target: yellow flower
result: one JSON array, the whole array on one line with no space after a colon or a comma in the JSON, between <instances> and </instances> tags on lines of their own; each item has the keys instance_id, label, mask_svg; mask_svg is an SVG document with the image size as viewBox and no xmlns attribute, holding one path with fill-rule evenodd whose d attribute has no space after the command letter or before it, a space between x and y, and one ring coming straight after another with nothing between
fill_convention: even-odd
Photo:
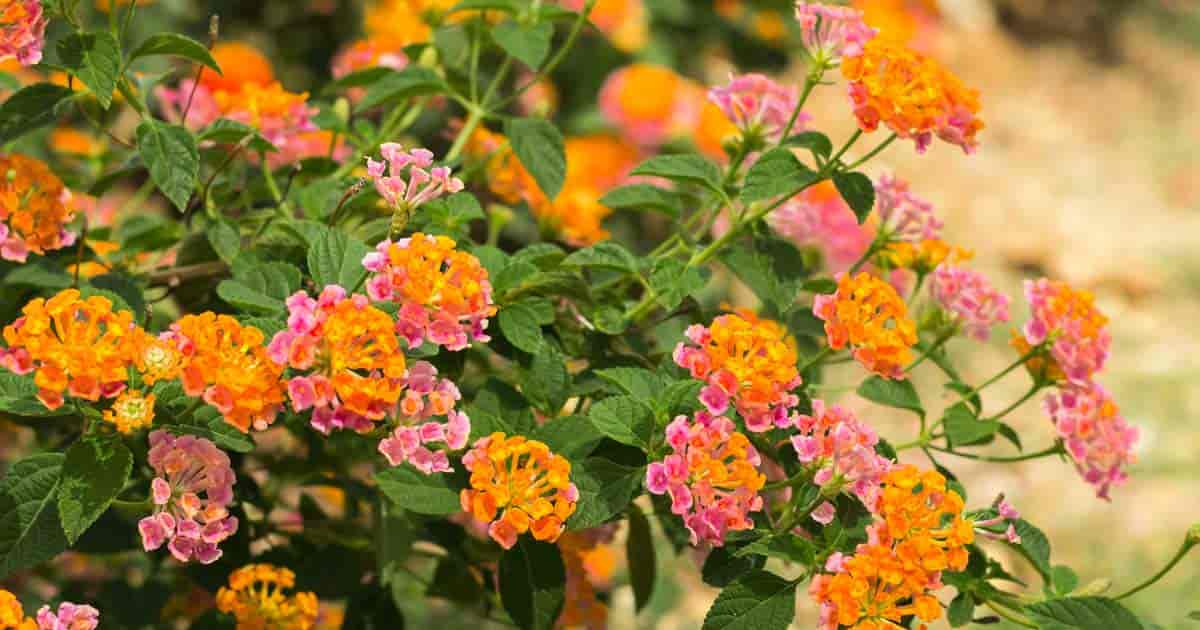
<instances>
[{"instance_id":1,"label":"yellow flower","mask_svg":"<svg viewBox=\"0 0 1200 630\"><path fill-rule=\"evenodd\" d=\"M234 571L229 577L229 586L221 588L217 594L217 606L220 611L231 614L236 618L238 630L309 630L313 628L318 616L318 599L312 592L300 592L289 595L284 592L294 587L296 575L290 570L267 564L250 564Z\"/></svg>"},{"instance_id":2,"label":"yellow flower","mask_svg":"<svg viewBox=\"0 0 1200 630\"><path fill-rule=\"evenodd\" d=\"M115 425L118 432L126 434L151 425L154 418L155 395L126 389L114 402L111 408L104 411L103 416L104 420Z\"/></svg>"}]
</instances>

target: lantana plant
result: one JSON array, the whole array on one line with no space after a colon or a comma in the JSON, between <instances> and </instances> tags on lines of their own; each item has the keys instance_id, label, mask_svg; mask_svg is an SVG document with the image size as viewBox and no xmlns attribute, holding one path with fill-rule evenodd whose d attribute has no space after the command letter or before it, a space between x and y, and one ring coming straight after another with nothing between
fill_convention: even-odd
<instances>
[{"instance_id":1,"label":"lantana plant","mask_svg":"<svg viewBox=\"0 0 1200 630\"><path fill-rule=\"evenodd\" d=\"M1048 457L1104 500L1120 501L1140 436L1103 382L1112 344L1107 318L1089 292L1052 278L1027 279L1022 296L1008 296L972 264L971 242L947 242L943 214L899 173L876 167L883 151L987 151L982 95L926 51L850 6L797 2L793 15L731 2L681 9L689 42L748 41L792 62L798 82L752 57L730 76L706 84L688 63L664 64L662 51L644 55L661 25L642 0L376 0L352 4L354 39L315 53L324 66L297 79L278 53L236 37L239 13L190 23L154 1L0 0L0 52L12 72L0 113L0 554L0 629L193 628L306 629L423 627L424 600L447 600L455 615L522 628L607 627L612 589L630 584L637 611L651 601L670 552L698 561L704 581L720 589L702 627L784 630L806 604L822 629L888 630L998 623L1051 630L1150 629L1124 603L1184 560L1200 530L1184 534L1178 554L1153 576L1086 580L1053 559L1036 513L1003 497L976 495L951 470L962 459L997 465ZM981 381L964 379L961 361L994 335L1012 341L1009 365ZM818 90L842 94L846 138L806 108ZM1006 401L988 389L1003 377L1026 379L1027 393ZM287 10L343 19L337 3L287 3ZM885 440L876 419L904 414L907 439ZM1044 415L1044 430L1022 435L1010 421L1017 412ZM920 396L913 380L944 382L943 398Z\"/></svg>"}]
</instances>

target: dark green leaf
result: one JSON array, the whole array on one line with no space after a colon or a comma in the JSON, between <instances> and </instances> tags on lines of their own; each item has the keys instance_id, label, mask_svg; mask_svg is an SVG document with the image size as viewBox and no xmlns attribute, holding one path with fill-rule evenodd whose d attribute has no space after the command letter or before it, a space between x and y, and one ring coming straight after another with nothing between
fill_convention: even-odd
<instances>
[{"instance_id":1,"label":"dark green leaf","mask_svg":"<svg viewBox=\"0 0 1200 630\"><path fill-rule=\"evenodd\" d=\"M686 379L672 382L663 389L661 394L654 399L656 412L664 415L669 418L677 414L690 414L698 410L701 405L698 398L704 383L693 379Z\"/></svg>"},{"instance_id":2,"label":"dark green leaf","mask_svg":"<svg viewBox=\"0 0 1200 630\"><path fill-rule=\"evenodd\" d=\"M971 623L973 617L975 605L974 600L969 593L960 592L951 602L947 610L947 615L948 621L952 627L960 627Z\"/></svg>"},{"instance_id":3,"label":"dark green leaf","mask_svg":"<svg viewBox=\"0 0 1200 630\"><path fill-rule=\"evenodd\" d=\"M635 598L635 611L641 611L651 599L656 578L656 559L654 543L649 523L642 511L635 505L631 505L629 511L629 528L626 544L627 559L631 584Z\"/></svg>"},{"instance_id":4,"label":"dark green leaf","mask_svg":"<svg viewBox=\"0 0 1200 630\"><path fill-rule=\"evenodd\" d=\"M767 559L763 555L750 553L741 553L745 547L740 548L732 543L713 549L703 563L701 575L703 582L712 586L725 587L732 583L740 577L749 573L763 568Z\"/></svg>"},{"instance_id":5,"label":"dark green leaf","mask_svg":"<svg viewBox=\"0 0 1200 630\"><path fill-rule=\"evenodd\" d=\"M542 411L551 416L555 416L565 403L571 382L564 359L561 354L548 347L534 354L531 363L522 380L522 390L531 401Z\"/></svg>"},{"instance_id":6,"label":"dark green leaf","mask_svg":"<svg viewBox=\"0 0 1200 630\"><path fill-rule=\"evenodd\" d=\"M20 90L8 98L0 108L0 143L7 143L54 121L57 116L58 105L64 100L72 96L74 92L66 87L47 83L36 83Z\"/></svg>"},{"instance_id":7,"label":"dark green leaf","mask_svg":"<svg viewBox=\"0 0 1200 630\"><path fill-rule=\"evenodd\" d=\"M130 61L147 56L175 56L190 60L207 67L221 74L221 69L205 45L183 35L174 33L156 33L145 40L130 55Z\"/></svg>"},{"instance_id":8,"label":"dark green leaf","mask_svg":"<svg viewBox=\"0 0 1200 630\"><path fill-rule=\"evenodd\" d=\"M1114 600L1101 597L1082 597L1051 600L1030 605L1025 608L1026 615L1042 630L1143 630L1144 626L1132 613Z\"/></svg>"},{"instance_id":9,"label":"dark green leaf","mask_svg":"<svg viewBox=\"0 0 1200 630\"><path fill-rule=\"evenodd\" d=\"M216 220L208 229L206 234L210 244L220 259L228 264L232 264L241 252L242 248L241 239L237 227L227 220Z\"/></svg>"},{"instance_id":10,"label":"dark green leaf","mask_svg":"<svg viewBox=\"0 0 1200 630\"><path fill-rule=\"evenodd\" d=\"M363 266L363 259L371 251L369 247L339 231L327 229L313 244L307 255L307 264L318 290L330 285L342 286L348 292L353 292L359 289L367 274L366 270Z\"/></svg>"},{"instance_id":11,"label":"dark green leaf","mask_svg":"<svg viewBox=\"0 0 1200 630\"><path fill-rule=\"evenodd\" d=\"M945 412L943 418L944 427L948 440L952 446L964 446L975 445L990 442L1001 425L995 421L977 419L975 415L965 403L960 402L948 408Z\"/></svg>"},{"instance_id":12,"label":"dark green leaf","mask_svg":"<svg viewBox=\"0 0 1200 630\"><path fill-rule=\"evenodd\" d=\"M412 63L401 71L393 71L377 81L368 88L366 94L358 104L358 109L363 110L369 109L391 101L420 95L440 92L445 89L445 82L432 70Z\"/></svg>"},{"instance_id":13,"label":"dark green leaf","mask_svg":"<svg viewBox=\"0 0 1200 630\"><path fill-rule=\"evenodd\" d=\"M566 266L591 267L608 269L630 273L636 272L638 265L637 258L624 247L611 241L607 241L579 250L571 254L564 259L562 264Z\"/></svg>"},{"instance_id":14,"label":"dark green leaf","mask_svg":"<svg viewBox=\"0 0 1200 630\"><path fill-rule=\"evenodd\" d=\"M562 188L566 173L566 160L563 136L553 124L543 119L528 118L508 119L504 127L505 133L515 154L537 183L546 197L552 200L556 197Z\"/></svg>"},{"instance_id":15,"label":"dark green leaf","mask_svg":"<svg viewBox=\"0 0 1200 630\"><path fill-rule=\"evenodd\" d=\"M70 407L65 405L54 410L47 409L36 397L38 389L34 382L33 375L24 376L5 371L0 371L0 416L7 414L28 417L52 417L72 415L76 412Z\"/></svg>"},{"instance_id":16,"label":"dark green leaf","mask_svg":"<svg viewBox=\"0 0 1200 630\"><path fill-rule=\"evenodd\" d=\"M703 630L786 630L793 620L795 613L795 584L765 571L754 571L737 580L722 591L709 610L702 626Z\"/></svg>"},{"instance_id":17,"label":"dark green leaf","mask_svg":"<svg viewBox=\"0 0 1200 630\"><path fill-rule=\"evenodd\" d=\"M217 293L220 298L229 304L250 313L268 315L281 314L287 307L283 300L266 295L260 291L249 287L237 280L224 280L217 287Z\"/></svg>"},{"instance_id":18,"label":"dark green leaf","mask_svg":"<svg viewBox=\"0 0 1200 630\"><path fill-rule=\"evenodd\" d=\"M552 25L544 22L531 25L521 25L509 19L493 27L491 33L494 40L505 51L531 68L536 70L548 54L554 30Z\"/></svg>"},{"instance_id":19,"label":"dark green leaf","mask_svg":"<svg viewBox=\"0 0 1200 630\"><path fill-rule=\"evenodd\" d=\"M697 268L687 267L682 261L672 258L661 258L656 261L650 273L649 283L656 292L658 302L665 310L673 310L687 297L703 289L706 283L706 277Z\"/></svg>"},{"instance_id":20,"label":"dark green leaf","mask_svg":"<svg viewBox=\"0 0 1200 630\"><path fill-rule=\"evenodd\" d=\"M594 403L588 413L589 418L597 430L615 441L625 444L647 448L655 426L650 408L639 402L633 396L613 396Z\"/></svg>"},{"instance_id":21,"label":"dark green leaf","mask_svg":"<svg viewBox=\"0 0 1200 630\"><path fill-rule=\"evenodd\" d=\"M84 438L67 449L58 491L58 508L63 530L69 543L73 544L100 516L123 489L129 478L133 461L132 453L117 437L104 438Z\"/></svg>"},{"instance_id":22,"label":"dark green leaf","mask_svg":"<svg viewBox=\"0 0 1200 630\"><path fill-rule=\"evenodd\" d=\"M198 142L210 142L235 145L244 142L248 136L247 146L251 149L258 152L273 152L278 150L276 146L264 138L256 128L237 121L225 118L221 118L214 121L201 131L198 137Z\"/></svg>"},{"instance_id":23,"label":"dark green leaf","mask_svg":"<svg viewBox=\"0 0 1200 630\"><path fill-rule=\"evenodd\" d=\"M197 183L199 168L199 155L195 140L186 128L153 120L146 120L139 125L136 132L139 151L156 185L178 210L184 211Z\"/></svg>"},{"instance_id":24,"label":"dark green leaf","mask_svg":"<svg viewBox=\"0 0 1200 630\"><path fill-rule=\"evenodd\" d=\"M869 178L861 173L854 172L850 173L836 173L833 177L836 188L855 214L860 224L864 222L874 206L875 196L874 186Z\"/></svg>"},{"instance_id":25,"label":"dark green leaf","mask_svg":"<svg viewBox=\"0 0 1200 630\"><path fill-rule=\"evenodd\" d=\"M0 580L20 569L30 567L53 557L66 549L68 544L61 527L57 509L56 497L64 456L56 452L31 456L12 465L0 481Z\"/></svg>"},{"instance_id":26,"label":"dark green leaf","mask_svg":"<svg viewBox=\"0 0 1200 630\"><path fill-rule=\"evenodd\" d=\"M567 525L570 530L581 530L601 525L623 511L640 489L646 468L625 466L601 457L590 457L573 465L570 476L580 492L576 511L568 520Z\"/></svg>"},{"instance_id":27,"label":"dark green leaf","mask_svg":"<svg viewBox=\"0 0 1200 630\"><path fill-rule=\"evenodd\" d=\"M535 429L531 437L546 444L551 451L572 460L582 459L591 453L604 437L586 417L577 415L555 417ZM473 425L476 417L471 415Z\"/></svg>"},{"instance_id":28,"label":"dark green leaf","mask_svg":"<svg viewBox=\"0 0 1200 630\"><path fill-rule=\"evenodd\" d=\"M776 148L764 154L756 161L747 174L745 184L741 193L741 199L747 202L752 202L770 198L780 195L792 195L817 181L817 174L801 163L788 148Z\"/></svg>"},{"instance_id":29,"label":"dark green leaf","mask_svg":"<svg viewBox=\"0 0 1200 630\"><path fill-rule=\"evenodd\" d=\"M678 216L685 205L682 197L678 194L650 184L631 184L610 190L600 198L599 203L607 207L615 209L648 210L661 212L673 216Z\"/></svg>"},{"instance_id":30,"label":"dark green leaf","mask_svg":"<svg viewBox=\"0 0 1200 630\"><path fill-rule=\"evenodd\" d=\"M679 182L697 184L715 191L720 190L720 173L718 168L710 161L697 154L673 154L655 156L643 162L631 171L631 175L656 176Z\"/></svg>"},{"instance_id":31,"label":"dark green leaf","mask_svg":"<svg viewBox=\"0 0 1200 630\"><path fill-rule=\"evenodd\" d=\"M1072 592L1078 585L1079 579L1074 570L1067 566L1063 565L1056 565L1052 568L1051 575L1051 585L1054 593L1060 595L1066 595Z\"/></svg>"},{"instance_id":32,"label":"dark green leaf","mask_svg":"<svg viewBox=\"0 0 1200 630\"><path fill-rule=\"evenodd\" d=\"M650 405L662 392L664 384L661 378L655 373L643 368L623 367L596 370L596 375L615 386L622 392L631 396L638 401Z\"/></svg>"},{"instance_id":33,"label":"dark green leaf","mask_svg":"<svg viewBox=\"0 0 1200 630\"><path fill-rule=\"evenodd\" d=\"M861 383L857 390L858 395L877 404L908 410L923 416L925 412L915 388L909 380L900 380L886 379L876 375L868 378Z\"/></svg>"},{"instance_id":34,"label":"dark green leaf","mask_svg":"<svg viewBox=\"0 0 1200 630\"><path fill-rule=\"evenodd\" d=\"M537 310L527 302L519 302L499 308L498 323L501 332L510 343L519 349L532 354L536 353L542 348L543 338Z\"/></svg>"},{"instance_id":35,"label":"dark green leaf","mask_svg":"<svg viewBox=\"0 0 1200 630\"><path fill-rule=\"evenodd\" d=\"M528 630L549 630L553 628L564 603L565 591L565 569L558 547L552 544L531 540L529 536L521 536L513 548L506 551L500 560L499 571L501 600L505 609L518 627Z\"/></svg>"},{"instance_id":36,"label":"dark green leaf","mask_svg":"<svg viewBox=\"0 0 1200 630\"><path fill-rule=\"evenodd\" d=\"M734 555L739 557L753 554L762 555L800 564L808 567L813 564L816 551L811 541L792 535L769 536L742 547Z\"/></svg>"},{"instance_id":37,"label":"dark green leaf","mask_svg":"<svg viewBox=\"0 0 1200 630\"><path fill-rule=\"evenodd\" d=\"M406 465L397 466L375 473L375 479L382 493L399 506L415 513L438 516L452 514L461 511L459 492L450 486L447 476L439 474L425 475Z\"/></svg>"},{"instance_id":38,"label":"dark green leaf","mask_svg":"<svg viewBox=\"0 0 1200 630\"><path fill-rule=\"evenodd\" d=\"M58 42L57 49L62 62L93 94L105 110L111 105L121 69L121 59L120 44L110 31L99 31L94 33L74 33L68 35Z\"/></svg>"},{"instance_id":39,"label":"dark green leaf","mask_svg":"<svg viewBox=\"0 0 1200 630\"><path fill-rule=\"evenodd\" d=\"M248 434L229 424L212 407L199 409L192 418L182 424L166 424L163 428L173 433L193 435L210 440L219 447L224 450L242 453L247 453L254 450L254 442Z\"/></svg>"},{"instance_id":40,"label":"dark green leaf","mask_svg":"<svg viewBox=\"0 0 1200 630\"><path fill-rule=\"evenodd\" d=\"M805 148L815 155L820 155L823 159L827 159L831 156L833 149L832 143L828 137L824 134L816 131L806 131L792 136L786 139L783 143L784 146L792 146Z\"/></svg>"}]
</instances>

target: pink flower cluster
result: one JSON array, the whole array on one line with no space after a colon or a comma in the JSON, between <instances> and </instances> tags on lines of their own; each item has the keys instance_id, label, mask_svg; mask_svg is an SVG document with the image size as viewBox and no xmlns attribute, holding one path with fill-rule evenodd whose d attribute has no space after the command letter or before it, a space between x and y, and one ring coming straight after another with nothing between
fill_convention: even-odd
<instances>
[{"instance_id":1,"label":"pink flower cluster","mask_svg":"<svg viewBox=\"0 0 1200 630\"><path fill-rule=\"evenodd\" d=\"M1110 352L1111 336L1107 328L1107 319L1095 308L1091 294L1074 290L1064 283L1043 279L1025 281L1024 293L1031 307L1031 317L1022 329L1026 342L1034 346L1050 340L1050 353L1055 362L1069 381L1075 385L1086 386L1094 374L1103 368Z\"/></svg>"},{"instance_id":2,"label":"pink flower cluster","mask_svg":"<svg viewBox=\"0 0 1200 630\"><path fill-rule=\"evenodd\" d=\"M63 601L59 606L57 612L53 611L50 606L46 605L39 609L36 616L38 630L93 630L98 627L99 611L90 605L81 605Z\"/></svg>"},{"instance_id":3,"label":"pink flower cluster","mask_svg":"<svg viewBox=\"0 0 1200 630\"><path fill-rule=\"evenodd\" d=\"M924 200L912 193L908 182L884 173L875 183L876 207L883 228L893 239L915 243L939 237L943 224L934 214L932 204Z\"/></svg>"},{"instance_id":4,"label":"pink flower cluster","mask_svg":"<svg viewBox=\"0 0 1200 630\"><path fill-rule=\"evenodd\" d=\"M1133 450L1139 437L1139 431L1122 417L1109 392L1099 384L1091 382L1083 386L1070 385L1045 398L1044 405L1079 472L1086 482L1096 487L1098 497L1108 500L1110 487L1124 482L1127 478L1126 467L1137 461Z\"/></svg>"},{"instance_id":5,"label":"pink flower cluster","mask_svg":"<svg viewBox=\"0 0 1200 630\"><path fill-rule=\"evenodd\" d=\"M46 17L40 0L7 0L0 4L0 13L6 22L0 24L0 60L15 58L23 66L29 66L40 63L45 42L45 31L49 21Z\"/></svg>"},{"instance_id":6,"label":"pink flower cluster","mask_svg":"<svg viewBox=\"0 0 1200 630\"><path fill-rule=\"evenodd\" d=\"M444 166L433 167L433 153L423 148L416 148L406 152L399 143L384 143L380 148L384 161L377 161L370 157L367 158L368 175L373 179L376 190L391 207L411 210L446 193L460 192L465 186L460 179L451 176L451 169Z\"/></svg>"},{"instance_id":7,"label":"pink flower cluster","mask_svg":"<svg viewBox=\"0 0 1200 630\"><path fill-rule=\"evenodd\" d=\"M982 273L944 263L934 270L931 281L931 293L940 305L955 317L967 335L980 341L987 341L992 325L1009 321L1009 298L995 288Z\"/></svg>"},{"instance_id":8,"label":"pink flower cluster","mask_svg":"<svg viewBox=\"0 0 1200 630\"><path fill-rule=\"evenodd\" d=\"M708 97L743 134L760 136L770 141L778 141L797 105L797 95L794 89L782 86L763 74L752 73L730 78L729 85L711 88L708 92ZM801 112L793 129L800 130L811 117Z\"/></svg>"},{"instance_id":9,"label":"pink flower cluster","mask_svg":"<svg viewBox=\"0 0 1200 630\"><path fill-rule=\"evenodd\" d=\"M390 436L379 442L378 449L393 467L407 462L425 474L453 471L445 450L434 451L429 447L443 442L449 450L458 450L466 447L470 431L470 420L466 414L453 408L461 395L456 385L449 379L437 379L437 369L430 363L422 361L411 366L405 380L406 391L400 403L400 416L405 423L395 429ZM428 420L431 416L444 416L448 419L444 423Z\"/></svg>"},{"instance_id":10,"label":"pink flower cluster","mask_svg":"<svg viewBox=\"0 0 1200 630\"><path fill-rule=\"evenodd\" d=\"M827 269L834 274L848 270L866 251L874 238L869 230L859 224L853 212L833 187L825 183L809 188L787 201L769 216L769 223L778 234L798 245L816 247L821 251Z\"/></svg>"},{"instance_id":11,"label":"pink flower cluster","mask_svg":"<svg viewBox=\"0 0 1200 630\"><path fill-rule=\"evenodd\" d=\"M157 474L151 485L155 513L140 520L138 527L146 552L157 549L167 542L170 553L182 563L195 559L203 564L211 564L222 556L218 545L237 530L238 520L229 514L226 507L233 499L234 474L228 456L209 440L188 435L176 436L160 429L150 434L148 461Z\"/></svg>"},{"instance_id":12,"label":"pink flower cluster","mask_svg":"<svg viewBox=\"0 0 1200 630\"><path fill-rule=\"evenodd\" d=\"M823 64L829 64L843 57L852 57L863 54L863 46L876 35L877 31L865 24L861 11L852 8L828 5L819 3L796 2L796 18L801 28L804 46L807 53L811 58Z\"/></svg>"},{"instance_id":13,"label":"pink flower cluster","mask_svg":"<svg viewBox=\"0 0 1200 630\"><path fill-rule=\"evenodd\" d=\"M708 543L714 546L723 546L726 532L751 529L755 526L748 514L761 510L764 503L759 493L766 479L755 469L761 462L760 456L744 436L736 431L731 419L698 411L693 421L681 414L666 429L667 441L674 451L660 462L649 464L645 483L648 491L657 495L668 494L672 501L671 511L682 517L691 537L692 544Z\"/></svg>"},{"instance_id":14,"label":"pink flower cluster","mask_svg":"<svg viewBox=\"0 0 1200 630\"><path fill-rule=\"evenodd\" d=\"M1017 533L1014 523L1020 519L1020 514L1012 505L1005 500L1002 494L993 505L997 513L993 518L973 521L975 528L983 536L996 540L1005 540L1013 544L1021 544L1021 536ZM993 527L1007 523L1007 529L1003 535L991 531Z\"/></svg>"},{"instance_id":15,"label":"pink flower cluster","mask_svg":"<svg viewBox=\"0 0 1200 630\"><path fill-rule=\"evenodd\" d=\"M851 411L838 405L827 405L823 400L813 399L811 415L795 415L794 425L798 433L789 438L800 462L807 464L817 464L821 466L814 477L814 482L824 488L839 488L847 486L870 509L876 504L883 475L891 468L891 461L876 452L875 447L880 440L873 428L856 418ZM814 512L814 518L831 518L831 506Z\"/></svg>"}]
</instances>

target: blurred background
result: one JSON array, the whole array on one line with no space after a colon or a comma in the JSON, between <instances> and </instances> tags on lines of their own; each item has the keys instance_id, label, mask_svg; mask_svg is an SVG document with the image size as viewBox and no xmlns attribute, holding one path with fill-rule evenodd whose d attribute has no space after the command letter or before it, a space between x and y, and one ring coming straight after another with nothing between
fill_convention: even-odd
<instances>
[{"instance_id":1,"label":"blurred background","mask_svg":"<svg viewBox=\"0 0 1200 630\"><path fill-rule=\"evenodd\" d=\"M978 153L969 157L939 142L924 156L899 142L868 167L871 176L889 170L911 181L915 192L934 203L951 241L975 251L978 266L1015 299L1014 322L1024 321L1021 279L1046 275L1092 290L1111 321L1115 347L1102 381L1114 392L1126 418L1143 429L1138 463L1110 502L1099 501L1068 464L1053 459L1003 467L947 460L970 492L970 506L986 505L1000 491L1051 539L1054 563L1073 566L1084 583L1108 579L1120 590L1155 572L1174 552L1187 528L1200 520L1200 328L1200 6L1188 0L855 0L875 25L910 33L912 45L941 60L982 93L985 128ZM789 3L733 0L605 0L601 6L616 7L617 27L586 35L554 78L562 124L576 134L604 127L595 109L595 91L611 70L636 60L664 63L707 85L725 81L730 71L761 71L796 81L803 76ZM168 25L203 40L210 13L222 16L221 39L251 42L268 54L289 90L312 90L329 81L330 61L344 44L362 36L364 0L160 1L142 11L138 27L146 33ZM634 618L632 591L623 584L623 553L615 553L610 623L613 628L696 628L718 590L702 584L696 557L674 557L665 541L659 551L659 579L649 611ZM1200 606L1200 556L1193 556L1157 586L1128 600L1133 611L1169 630L1200 627L1185 616ZM839 142L854 130L842 87L818 89L811 102L814 125ZM950 353L970 359L965 368L967 381L979 382L1013 360L1001 331L983 349L954 341ZM829 396L857 409L891 441L907 441L915 433L911 421L844 395ZM1052 426L1034 401L1010 417L1032 450L1052 440ZM1027 383L1019 372L988 391L992 404L1019 398ZM452 605L434 602L426 613L447 628L480 624L456 618ZM813 628L815 611L804 592L799 593L797 628ZM916 379L926 402L941 397L939 380ZM830 385L853 385L856 373L828 376ZM22 434L8 432L0 454L19 446ZM621 239L629 235L633 226L612 225ZM734 279L717 279L737 291ZM1035 574L1017 571L1036 585Z\"/></svg>"}]
</instances>

